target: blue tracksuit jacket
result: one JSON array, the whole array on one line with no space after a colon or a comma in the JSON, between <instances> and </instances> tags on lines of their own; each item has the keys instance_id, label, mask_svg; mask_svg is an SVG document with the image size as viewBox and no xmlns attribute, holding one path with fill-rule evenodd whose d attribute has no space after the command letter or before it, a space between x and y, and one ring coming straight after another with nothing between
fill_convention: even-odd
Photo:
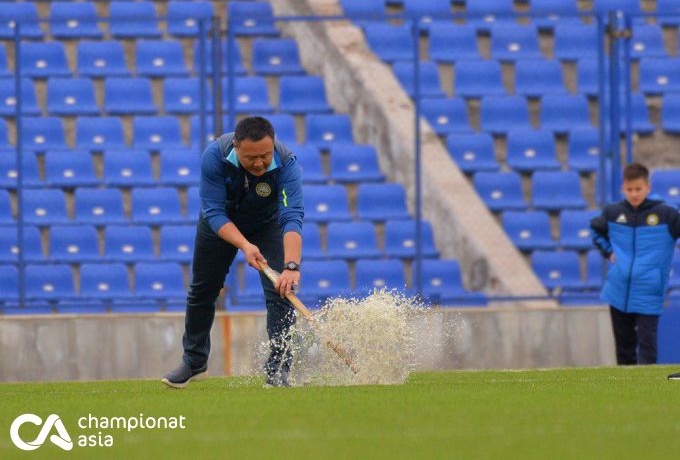
<instances>
[{"instance_id":1,"label":"blue tracksuit jacket","mask_svg":"<svg viewBox=\"0 0 680 460\"><path fill-rule=\"evenodd\" d=\"M664 298L667 289L676 240L680 235L680 214L678 210L658 200L646 199L636 210L625 200L605 207L601 215L591 220L591 228L593 232L593 241L605 258L615 253L615 263L610 266L602 292L602 299L615 308L625 312L652 315L661 315Z\"/></svg>"}]
</instances>

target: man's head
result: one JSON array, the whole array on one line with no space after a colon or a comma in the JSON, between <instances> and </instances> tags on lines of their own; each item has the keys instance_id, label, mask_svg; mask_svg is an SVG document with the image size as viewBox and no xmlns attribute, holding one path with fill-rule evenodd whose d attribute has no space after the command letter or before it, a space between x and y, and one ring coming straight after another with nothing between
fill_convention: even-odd
<instances>
[{"instance_id":1,"label":"man's head","mask_svg":"<svg viewBox=\"0 0 680 460\"><path fill-rule=\"evenodd\" d=\"M236 126L234 134L233 142L237 156L242 167L251 174L255 176L260 176L264 174L273 161L274 145L275 132L270 122L264 118L260 117L248 117L241 120Z\"/></svg>"},{"instance_id":2,"label":"man's head","mask_svg":"<svg viewBox=\"0 0 680 460\"><path fill-rule=\"evenodd\" d=\"M622 191L627 201L635 208L636 208L644 201L651 191L651 187L649 181L649 170L643 165L639 163L632 163L624 168L623 175Z\"/></svg>"}]
</instances>

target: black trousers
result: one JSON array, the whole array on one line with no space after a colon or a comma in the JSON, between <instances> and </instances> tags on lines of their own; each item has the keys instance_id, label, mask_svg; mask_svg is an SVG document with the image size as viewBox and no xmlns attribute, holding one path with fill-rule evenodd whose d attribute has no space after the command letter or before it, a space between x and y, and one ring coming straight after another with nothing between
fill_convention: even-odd
<instances>
[{"instance_id":1,"label":"black trousers","mask_svg":"<svg viewBox=\"0 0 680 460\"><path fill-rule=\"evenodd\" d=\"M610 306L610 311L616 347L617 363L621 365L650 364L656 364L658 352L657 338L659 315L646 315L634 313L626 313Z\"/></svg>"},{"instance_id":2,"label":"black trousers","mask_svg":"<svg viewBox=\"0 0 680 460\"><path fill-rule=\"evenodd\" d=\"M215 317L215 303L238 249L218 236L204 219L199 219L196 230L195 245L192 267L192 280L187 299L183 345L184 350L183 361L193 367L199 367L207 362L210 350L210 331ZM283 372L288 372L292 356L289 347L291 326L295 323L295 315L292 305L280 296L269 279L261 272L260 277L266 299L267 317L267 331L270 341L270 354L265 366L268 374L273 375ZM244 235L250 242L258 247L272 268L280 272L283 267L283 239L280 227L276 221L258 228L254 233ZM254 270L249 265L246 270Z\"/></svg>"}]
</instances>

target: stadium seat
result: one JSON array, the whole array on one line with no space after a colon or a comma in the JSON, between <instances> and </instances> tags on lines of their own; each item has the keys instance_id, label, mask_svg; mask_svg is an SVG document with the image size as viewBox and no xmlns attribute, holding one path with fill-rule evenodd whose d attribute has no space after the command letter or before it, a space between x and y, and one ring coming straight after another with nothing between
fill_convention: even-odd
<instances>
[{"instance_id":1,"label":"stadium seat","mask_svg":"<svg viewBox=\"0 0 680 460\"><path fill-rule=\"evenodd\" d=\"M668 94L663 97L661 116L661 126L664 131L671 133L680 133L680 94Z\"/></svg>"},{"instance_id":2,"label":"stadium seat","mask_svg":"<svg viewBox=\"0 0 680 460\"><path fill-rule=\"evenodd\" d=\"M411 217L406 206L406 193L403 185L396 183L360 183L357 189L357 214L360 219L379 221L384 221L390 219L408 219Z\"/></svg>"},{"instance_id":3,"label":"stadium seat","mask_svg":"<svg viewBox=\"0 0 680 460\"><path fill-rule=\"evenodd\" d=\"M160 180L162 185L170 185L180 187L185 187L193 185L198 185L200 178L200 162L201 160L200 153L190 149L182 149L180 150L162 150L160 157Z\"/></svg>"},{"instance_id":4,"label":"stadium seat","mask_svg":"<svg viewBox=\"0 0 680 460\"><path fill-rule=\"evenodd\" d=\"M113 299L128 298L132 295L129 284L127 267L121 263L112 263L96 264L86 263L81 266L80 271L81 278L80 289L80 297L84 299Z\"/></svg>"},{"instance_id":5,"label":"stadium seat","mask_svg":"<svg viewBox=\"0 0 680 460\"><path fill-rule=\"evenodd\" d=\"M190 263L193 257L194 243L196 228L192 225L163 225L160 230L160 258L163 260L174 261L182 263Z\"/></svg>"},{"instance_id":6,"label":"stadium seat","mask_svg":"<svg viewBox=\"0 0 680 460\"><path fill-rule=\"evenodd\" d=\"M211 1L192 1L170 0L167 4L167 26L169 34L176 37L197 37L200 33L200 24L203 23L204 33L207 34L211 26L210 20L215 14L214 8Z\"/></svg>"},{"instance_id":7,"label":"stadium seat","mask_svg":"<svg viewBox=\"0 0 680 460\"><path fill-rule=\"evenodd\" d=\"M578 92L587 96L596 98L599 97L599 77L600 73L599 68L599 60L596 58L584 58L577 61L577 70ZM603 63L605 91L607 93L609 84L608 80L610 77L610 59L605 59Z\"/></svg>"},{"instance_id":8,"label":"stadium seat","mask_svg":"<svg viewBox=\"0 0 680 460\"><path fill-rule=\"evenodd\" d=\"M494 212L514 210L525 210L528 206L523 197L520 175L514 172L479 172L474 175L473 182L478 193L489 209Z\"/></svg>"},{"instance_id":9,"label":"stadium seat","mask_svg":"<svg viewBox=\"0 0 680 460\"><path fill-rule=\"evenodd\" d=\"M230 1L227 5L227 27L233 27L233 33L237 36L278 36L279 32L275 26L273 11L271 4L264 2L234 1Z\"/></svg>"},{"instance_id":10,"label":"stadium seat","mask_svg":"<svg viewBox=\"0 0 680 460\"><path fill-rule=\"evenodd\" d=\"M23 258L25 262L44 262L46 259L43 253L40 230L34 226L24 226L22 230L23 234L22 236L23 244L19 245L17 243L19 236L18 234L19 226L4 227L0 233L0 268L6 263L16 263L19 257L20 251L23 251Z\"/></svg>"},{"instance_id":11,"label":"stadium seat","mask_svg":"<svg viewBox=\"0 0 680 460\"><path fill-rule=\"evenodd\" d=\"M378 248L373 223L362 221L360 222L329 222L327 229L327 241L326 256L333 258L358 259L363 258L379 257L382 253Z\"/></svg>"},{"instance_id":12,"label":"stadium seat","mask_svg":"<svg viewBox=\"0 0 680 460\"><path fill-rule=\"evenodd\" d=\"M627 14L638 14L642 12L640 6L640 0L593 0L593 11L604 17L609 13L613 11L622 11Z\"/></svg>"},{"instance_id":13,"label":"stadium seat","mask_svg":"<svg viewBox=\"0 0 680 460\"><path fill-rule=\"evenodd\" d=\"M117 117L85 117L81 116L76 119L76 147L99 151L110 149L125 148L125 143L123 125L121 119Z\"/></svg>"},{"instance_id":14,"label":"stadium seat","mask_svg":"<svg viewBox=\"0 0 680 460\"><path fill-rule=\"evenodd\" d=\"M568 162L569 168L581 172L590 172L594 171L599 167L600 145L600 135L599 130L592 128L573 130L569 133L568 155Z\"/></svg>"},{"instance_id":15,"label":"stadium seat","mask_svg":"<svg viewBox=\"0 0 680 460\"><path fill-rule=\"evenodd\" d=\"M11 153L9 152L14 152L17 150L9 143L7 125L4 119L0 119L0 152Z\"/></svg>"},{"instance_id":16,"label":"stadium seat","mask_svg":"<svg viewBox=\"0 0 680 460\"><path fill-rule=\"evenodd\" d=\"M253 58L252 67L255 73L259 75L303 74L304 70L301 65L299 51L297 43L294 39L288 38L254 38L252 45L252 50Z\"/></svg>"},{"instance_id":17,"label":"stadium seat","mask_svg":"<svg viewBox=\"0 0 680 460\"><path fill-rule=\"evenodd\" d=\"M380 170L377 153L374 147L370 145L347 144L334 146L330 158L330 175L331 179L337 182L343 183L348 182L381 181L385 178Z\"/></svg>"},{"instance_id":18,"label":"stadium seat","mask_svg":"<svg viewBox=\"0 0 680 460\"><path fill-rule=\"evenodd\" d=\"M76 294L74 286L72 271L69 265L65 264L41 265L28 264L25 268L25 278L26 298L40 300L63 300L69 298L74 298Z\"/></svg>"},{"instance_id":19,"label":"stadium seat","mask_svg":"<svg viewBox=\"0 0 680 460\"><path fill-rule=\"evenodd\" d=\"M502 81L501 64L496 61L485 61L481 60L469 61L460 60L456 62L455 69L454 91L456 96L468 98L478 98L490 96L503 96L507 94Z\"/></svg>"},{"instance_id":20,"label":"stadium seat","mask_svg":"<svg viewBox=\"0 0 680 460\"><path fill-rule=\"evenodd\" d=\"M101 225L105 225L128 222L124 212L122 193L118 190L113 188L99 189L77 188L74 195L75 220L81 223L88 223Z\"/></svg>"},{"instance_id":21,"label":"stadium seat","mask_svg":"<svg viewBox=\"0 0 680 460\"><path fill-rule=\"evenodd\" d=\"M560 212L560 223L559 228L560 240L559 244L563 249L586 250L593 247L591 239L590 220L598 215L600 211L584 210L567 210Z\"/></svg>"},{"instance_id":22,"label":"stadium seat","mask_svg":"<svg viewBox=\"0 0 680 460\"><path fill-rule=\"evenodd\" d=\"M165 262L163 263L139 263L135 265L135 297L140 298L186 299L186 289L184 285L184 277L181 266L177 263L171 262Z\"/></svg>"},{"instance_id":23,"label":"stadium seat","mask_svg":"<svg viewBox=\"0 0 680 460\"><path fill-rule=\"evenodd\" d=\"M161 187L157 188L134 188L131 195L132 219L134 222L154 225L159 225L165 223L180 223L184 221L182 214L178 195L175 188L167 187Z\"/></svg>"},{"instance_id":24,"label":"stadium seat","mask_svg":"<svg viewBox=\"0 0 680 460\"><path fill-rule=\"evenodd\" d=\"M133 130L134 134L133 141L133 146L138 149L146 149L154 151L171 148L181 148L185 147L182 140L181 128L180 123L178 118L171 116L136 116L133 121Z\"/></svg>"},{"instance_id":25,"label":"stadium seat","mask_svg":"<svg viewBox=\"0 0 680 460\"><path fill-rule=\"evenodd\" d=\"M104 83L104 108L108 115L149 115L157 113L158 110L153 100L152 89L150 79L139 77L130 78L112 77L106 79Z\"/></svg>"},{"instance_id":26,"label":"stadium seat","mask_svg":"<svg viewBox=\"0 0 680 460\"><path fill-rule=\"evenodd\" d=\"M235 91L234 89L235 105L234 110L238 113L268 113L274 111L269 101L268 89L266 81L264 77L254 76L248 76L244 77L235 77ZM225 111L229 110L229 78L223 78L222 81L223 98L222 107Z\"/></svg>"},{"instance_id":27,"label":"stadium seat","mask_svg":"<svg viewBox=\"0 0 680 460\"><path fill-rule=\"evenodd\" d=\"M551 132L543 130L532 130L517 130L509 132L507 138L507 161L509 166L514 170L521 172L531 172L539 170L558 170L561 166L557 159L555 140Z\"/></svg>"},{"instance_id":28,"label":"stadium seat","mask_svg":"<svg viewBox=\"0 0 680 460\"><path fill-rule=\"evenodd\" d=\"M229 67L231 64L234 75L246 75L247 71L243 64L243 58L240 43L236 40L232 40L231 53L228 52L227 40L221 40L222 71L225 75L229 75ZM204 69L207 75L213 73L212 64L212 54L213 52L211 40L203 41L205 56L205 60L201 60L201 40L195 40L194 49L194 68L197 75L200 75L201 68L205 65ZM227 57L231 55L231 60Z\"/></svg>"},{"instance_id":29,"label":"stadium seat","mask_svg":"<svg viewBox=\"0 0 680 460\"><path fill-rule=\"evenodd\" d=\"M502 217L502 223L504 230L511 240L519 250L523 251L546 250L551 250L555 248L556 244L551 235L550 219L548 213L541 211L505 211Z\"/></svg>"},{"instance_id":30,"label":"stadium seat","mask_svg":"<svg viewBox=\"0 0 680 460\"><path fill-rule=\"evenodd\" d=\"M650 180L653 193L657 194L662 199L668 203L676 206L680 206L680 169L653 169Z\"/></svg>"},{"instance_id":31,"label":"stadium seat","mask_svg":"<svg viewBox=\"0 0 680 460\"><path fill-rule=\"evenodd\" d=\"M22 203L23 221L28 224L48 226L50 225L68 222L68 215L66 206L65 195L61 190L53 189L25 189L22 193Z\"/></svg>"},{"instance_id":32,"label":"stadium seat","mask_svg":"<svg viewBox=\"0 0 680 460\"><path fill-rule=\"evenodd\" d=\"M339 0L339 3L343 10L345 15L355 23L361 26L372 26L373 23L378 24L384 23L386 18L387 18L385 0Z\"/></svg>"},{"instance_id":33,"label":"stadium seat","mask_svg":"<svg viewBox=\"0 0 680 460\"><path fill-rule=\"evenodd\" d=\"M239 280L238 273L234 272L230 272L227 277L230 287L232 303L227 308L233 311L254 311L265 309L265 301L259 272L251 268L246 266L243 272L243 277L242 284Z\"/></svg>"},{"instance_id":34,"label":"stadium seat","mask_svg":"<svg viewBox=\"0 0 680 460\"><path fill-rule=\"evenodd\" d=\"M512 20L514 17L513 0L466 0L466 11L469 16L468 23L474 25L479 31L488 33L492 25L501 22Z\"/></svg>"},{"instance_id":35,"label":"stadium seat","mask_svg":"<svg viewBox=\"0 0 680 460\"><path fill-rule=\"evenodd\" d=\"M529 115L529 110L527 100L521 96L491 96L482 98L480 110L480 119L482 130L490 133L494 135L504 135L511 131L521 129L530 129L531 125Z\"/></svg>"},{"instance_id":36,"label":"stadium seat","mask_svg":"<svg viewBox=\"0 0 680 460\"><path fill-rule=\"evenodd\" d=\"M189 186L186 192L187 212L185 220L183 223L191 223L197 221L200 213L201 205L201 200L198 186ZM237 259L240 257L237 255Z\"/></svg>"},{"instance_id":37,"label":"stadium seat","mask_svg":"<svg viewBox=\"0 0 680 460\"><path fill-rule=\"evenodd\" d=\"M305 214L305 220L309 222L326 222L338 220L343 221L351 219L349 210L347 193L343 185L305 185L303 189Z\"/></svg>"},{"instance_id":38,"label":"stadium seat","mask_svg":"<svg viewBox=\"0 0 680 460\"><path fill-rule=\"evenodd\" d=\"M19 297L19 274L16 266L12 265L0 265L0 290L2 290L4 299L5 302L17 300Z\"/></svg>"},{"instance_id":39,"label":"stadium seat","mask_svg":"<svg viewBox=\"0 0 680 460\"><path fill-rule=\"evenodd\" d=\"M680 289L680 250L676 250L673 259L672 263L671 270L668 287L672 289Z\"/></svg>"},{"instance_id":40,"label":"stadium seat","mask_svg":"<svg viewBox=\"0 0 680 460\"><path fill-rule=\"evenodd\" d=\"M430 25L429 30L429 58L438 63L453 63L463 60L472 60L481 59L482 57L478 50L477 37L476 29L472 25L457 24L446 22L435 22Z\"/></svg>"},{"instance_id":41,"label":"stadium seat","mask_svg":"<svg viewBox=\"0 0 680 460\"><path fill-rule=\"evenodd\" d=\"M416 227L415 220L400 220L389 220L385 222L385 255L388 257L412 259L416 256L416 248L417 244L416 235ZM429 221L423 220L421 223L421 257L438 257L438 252L435 246L432 227Z\"/></svg>"},{"instance_id":42,"label":"stadium seat","mask_svg":"<svg viewBox=\"0 0 680 460\"><path fill-rule=\"evenodd\" d=\"M630 98L631 131L643 135L651 134L656 129L651 123L649 117L649 111L644 96L639 93L631 93ZM620 128L622 131L626 129L626 96L622 93L619 100L620 114ZM603 104L599 105L602 111L603 109L609 118L609 96L608 94Z\"/></svg>"},{"instance_id":43,"label":"stadium seat","mask_svg":"<svg viewBox=\"0 0 680 460\"><path fill-rule=\"evenodd\" d=\"M97 232L94 226L90 225L81 225L71 226L55 225L50 228L50 260L55 262L78 263L100 261L99 246Z\"/></svg>"},{"instance_id":44,"label":"stadium seat","mask_svg":"<svg viewBox=\"0 0 680 460\"><path fill-rule=\"evenodd\" d=\"M95 168L90 155L88 151L75 151L55 152L50 152L45 155L45 176L48 186L70 188L84 186L95 186L101 184L96 175Z\"/></svg>"},{"instance_id":45,"label":"stadium seat","mask_svg":"<svg viewBox=\"0 0 680 460\"><path fill-rule=\"evenodd\" d=\"M48 42L22 42L20 48L20 63L22 76L34 78L63 77L69 77L72 75L67 62L65 49L63 43L54 41Z\"/></svg>"},{"instance_id":46,"label":"stadium seat","mask_svg":"<svg viewBox=\"0 0 680 460\"><path fill-rule=\"evenodd\" d=\"M531 255L531 265L537 276L548 290L554 293L560 289L582 289L585 287L580 272L580 261L577 253L572 251L534 251Z\"/></svg>"},{"instance_id":47,"label":"stadium seat","mask_svg":"<svg viewBox=\"0 0 680 460\"><path fill-rule=\"evenodd\" d=\"M643 24L633 24L633 33L630 47L631 59L635 60L643 58L666 58L670 56L666 51L663 39L662 29L659 25Z\"/></svg>"},{"instance_id":48,"label":"stadium seat","mask_svg":"<svg viewBox=\"0 0 680 460\"><path fill-rule=\"evenodd\" d=\"M6 78L11 76L10 72L8 68L8 62L7 55L6 51L4 47L0 47L0 78Z\"/></svg>"},{"instance_id":49,"label":"stadium seat","mask_svg":"<svg viewBox=\"0 0 680 460\"><path fill-rule=\"evenodd\" d=\"M566 24L560 23L554 28L554 54L556 58L562 61L575 61L585 58L597 58L597 29L595 25Z\"/></svg>"},{"instance_id":50,"label":"stadium seat","mask_svg":"<svg viewBox=\"0 0 680 460\"><path fill-rule=\"evenodd\" d=\"M61 119L57 117L27 117L22 119L22 142L23 148L27 151L44 152L48 150L68 150L65 137L65 131Z\"/></svg>"},{"instance_id":51,"label":"stadium seat","mask_svg":"<svg viewBox=\"0 0 680 460\"><path fill-rule=\"evenodd\" d=\"M44 35L40 26L38 10L37 5L32 2L3 2L3 6L0 10L0 39L14 39L16 32L16 24L20 23L20 32L21 38L28 39L28 38L37 39L43 38Z\"/></svg>"},{"instance_id":52,"label":"stadium seat","mask_svg":"<svg viewBox=\"0 0 680 460\"><path fill-rule=\"evenodd\" d=\"M108 225L105 231L105 256L107 260L114 262L125 262L130 263L140 261L147 261L155 259L153 238L151 229L146 226Z\"/></svg>"},{"instance_id":53,"label":"stadium seat","mask_svg":"<svg viewBox=\"0 0 680 460\"><path fill-rule=\"evenodd\" d=\"M597 289L599 294L605 278L609 262L604 259L599 251L595 250L589 250L586 255L586 277L584 283L586 289Z\"/></svg>"},{"instance_id":54,"label":"stadium seat","mask_svg":"<svg viewBox=\"0 0 680 460\"><path fill-rule=\"evenodd\" d=\"M645 58L640 60L639 77L639 82L640 90L646 95L662 95L666 93L675 93L680 92L680 59L674 58L663 59L659 58Z\"/></svg>"},{"instance_id":55,"label":"stadium seat","mask_svg":"<svg viewBox=\"0 0 680 460\"><path fill-rule=\"evenodd\" d=\"M194 114L200 111L200 93L201 89L205 88L205 110L212 110L213 106L212 97L209 85L200 85L200 80L197 78L176 78L170 77L163 80L163 101L164 109L167 114L180 115Z\"/></svg>"},{"instance_id":56,"label":"stadium seat","mask_svg":"<svg viewBox=\"0 0 680 460\"><path fill-rule=\"evenodd\" d=\"M462 98L423 98L420 102L420 107L422 115L426 118L436 133L441 136L447 136L454 133L471 133L472 129L469 123L467 108L465 102Z\"/></svg>"},{"instance_id":57,"label":"stadium seat","mask_svg":"<svg viewBox=\"0 0 680 460\"><path fill-rule=\"evenodd\" d=\"M323 80L317 76L291 76L285 75L280 78L280 100L279 107L280 111L294 114L327 113L331 111L331 109L327 102Z\"/></svg>"},{"instance_id":58,"label":"stadium seat","mask_svg":"<svg viewBox=\"0 0 680 460\"><path fill-rule=\"evenodd\" d=\"M104 179L107 186L116 187L127 187L156 185L158 182L154 179L151 159L146 151L139 150L108 150L105 154L103 159Z\"/></svg>"},{"instance_id":59,"label":"stadium seat","mask_svg":"<svg viewBox=\"0 0 680 460\"><path fill-rule=\"evenodd\" d=\"M534 25L523 25L504 22L505 23L494 24L491 29L491 57L502 62L513 62L518 59L542 59L543 57L540 50L537 31Z\"/></svg>"},{"instance_id":60,"label":"stadium seat","mask_svg":"<svg viewBox=\"0 0 680 460\"><path fill-rule=\"evenodd\" d=\"M308 260L321 259L325 259L325 253L322 248L321 239L321 235L319 225L312 223L306 223L302 229L302 240L303 248L302 252L303 256L303 263Z\"/></svg>"},{"instance_id":61,"label":"stadium seat","mask_svg":"<svg viewBox=\"0 0 680 460\"><path fill-rule=\"evenodd\" d=\"M573 130L588 128L594 127L590 122L590 118L588 104L586 97L582 95L551 96L544 96L541 101L541 128L550 130L557 134L565 134Z\"/></svg>"},{"instance_id":62,"label":"stadium seat","mask_svg":"<svg viewBox=\"0 0 680 460\"><path fill-rule=\"evenodd\" d=\"M680 25L680 5L674 0L656 0L656 11L660 15L657 21L663 26L673 27Z\"/></svg>"},{"instance_id":63,"label":"stadium seat","mask_svg":"<svg viewBox=\"0 0 680 460\"><path fill-rule=\"evenodd\" d=\"M322 149L332 149L338 145L353 144L352 124L349 115L341 114L309 114L306 118L306 144Z\"/></svg>"},{"instance_id":64,"label":"stadium seat","mask_svg":"<svg viewBox=\"0 0 680 460\"><path fill-rule=\"evenodd\" d=\"M567 95L567 90L563 78L562 69L560 63L555 60L529 59L531 60L517 60L515 63L515 93L527 97L541 97L545 95Z\"/></svg>"},{"instance_id":65,"label":"stadium seat","mask_svg":"<svg viewBox=\"0 0 680 460\"><path fill-rule=\"evenodd\" d=\"M98 41L80 40L77 44L77 72L80 77L90 77L94 78L103 77L126 77L130 76L130 72L126 66L125 53L122 43L114 40L110 41Z\"/></svg>"},{"instance_id":66,"label":"stadium seat","mask_svg":"<svg viewBox=\"0 0 680 460\"><path fill-rule=\"evenodd\" d=\"M276 139L283 142L287 145L293 145L297 144L297 140L295 120L291 114L281 113L277 113L273 114L266 114L265 116L271 123L275 130Z\"/></svg>"},{"instance_id":67,"label":"stadium seat","mask_svg":"<svg viewBox=\"0 0 680 460\"><path fill-rule=\"evenodd\" d=\"M10 198L10 193L6 190L0 190L0 225L11 225L15 224Z\"/></svg>"},{"instance_id":68,"label":"stadium seat","mask_svg":"<svg viewBox=\"0 0 680 460\"><path fill-rule=\"evenodd\" d=\"M101 112L96 102L95 93L95 88L92 80L85 78L50 78L47 83L47 110L50 115L63 116L86 115L97 115Z\"/></svg>"},{"instance_id":69,"label":"stadium seat","mask_svg":"<svg viewBox=\"0 0 680 460\"><path fill-rule=\"evenodd\" d=\"M287 146L296 154L296 158L298 163L302 169L302 179L304 184L318 184L325 183L329 178L323 169L322 162L321 153L318 148L312 146L288 144Z\"/></svg>"},{"instance_id":70,"label":"stadium seat","mask_svg":"<svg viewBox=\"0 0 680 460\"><path fill-rule=\"evenodd\" d=\"M431 61L419 61L419 91L420 97L445 97L445 94L441 88L439 77L439 73L436 62ZM397 61L393 63L393 71L397 79L406 93L410 97L415 97L415 86L414 67L411 61Z\"/></svg>"},{"instance_id":71,"label":"stadium seat","mask_svg":"<svg viewBox=\"0 0 680 460\"><path fill-rule=\"evenodd\" d=\"M190 118L190 123L191 139L190 141L191 147L200 148L201 146L201 115L192 115ZM207 114L204 119L205 123L205 147L216 139L214 132L213 118ZM228 118L228 116L223 116L222 127L222 133L219 134L233 130L233 127Z\"/></svg>"},{"instance_id":72,"label":"stadium seat","mask_svg":"<svg viewBox=\"0 0 680 460\"><path fill-rule=\"evenodd\" d=\"M438 259L427 259L422 261L422 269L421 278L422 296L429 301L446 305L463 306L477 306L481 307L486 305L486 299L483 294L469 291L463 287L460 266L456 260ZM417 289L418 284L414 274L413 289Z\"/></svg>"},{"instance_id":73,"label":"stadium seat","mask_svg":"<svg viewBox=\"0 0 680 460\"><path fill-rule=\"evenodd\" d=\"M305 276L301 283L299 295L309 308L317 308L320 302L327 298L348 295L351 291L349 275L347 264L344 260L336 260L316 261L312 260L305 263Z\"/></svg>"},{"instance_id":74,"label":"stadium seat","mask_svg":"<svg viewBox=\"0 0 680 460\"><path fill-rule=\"evenodd\" d=\"M444 21L452 17L452 10L450 0L402 0L403 4L403 11L404 17L408 20L412 20L417 19L419 22L418 27L423 31L427 31L431 23L436 20L440 21Z\"/></svg>"},{"instance_id":75,"label":"stadium seat","mask_svg":"<svg viewBox=\"0 0 680 460\"><path fill-rule=\"evenodd\" d=\"M409 60L413 59L414 49L414 39L409 25L392 25L388 23L374 23L364 29L365 38L368 45L372 52L376 54L379 58L388 63L400 60Z\"/></svg>"},{"instance_id":76,"label":"stadium seat","mask_svg":"<svg viewBox=\"0 0 680 460\"><path fill-rule=\"evenodd\" d=\"M160 77L186 77L189 73L185 65L182 45L179 41L173 40L140 40L136 42L135 65L136 71L138 76L157 78Z\"/></svg>"},{"instance_id":77,"label":"stadium seat","mask_svg":"<svg viewBox=\"0 0 680 460\"><path fill-rule=\"evenodd\" d=\"M498 171L499 165L495 157L493 139L491 135L487 133L474 133L470 134L452 134L447 137L447 147L450 155L455 161L459 168L466 173L475 173L481 171L489 171L493 172Z\"/></svg>"},{"instance_id":78,"label":"stadium seat","mask_svg":"<svg viewBox=\"0 0 680 460\"><path fill-rule=\"evenodd\" d=\"M561 171L557 172L547 171L538 171L532 175L533 186L532 191L532 199L535 209L551 211L560 211L564 209L585 209L586 205L581 189L580 178L577 172L573 171Z\"/></svg>"},{"instance_id":79,"label":"stadium seat","mask_svg":"<svg viewBox=\"0 0 680 460\"><path fill-rule=\"evenodd\" d=\"M99 18L94 3L86 2L52 2L50 5L50 32L53 37L59 39L102 38L103 34L98 24Z\"/></svg>"},{"instance_id":80,"label":"stadium seat","mask_svg":"<svg viewBox=\"0 0 680 460\"><path fill-rule=\"evenodd\" d=\"M12 117L16 115L18 100L16 96L16 80L13 78L0 78L0 116L7 117ZM21 101L21 111L23 116L36 116L41 114L41 110L37 103L33 81L24 77L21 81L21 92L22 96ZM2 141L0 141L0 147L2 147Z\"/></svg>"},{"instance_id":81,"label":"stadium seat","mask_svg":"<svg viewBox=\"0 0 680 460\"><path fill-rule=\"evenodd\" d=\"M24 152L22 156L22 168L17 168L17 159L15 154L0 154L0 188L9 189L13 189L17 188L18 184L19 173L21 173L22 186L26 187L43 186L44 182L40 179L39 172L38 162L35 155L31 152Z\"/></svg>"},{"instance_id":82,"label":"stadium seat","mask_svg":"<svg viewBox=\"0 0 680 460\"><path fill-rule=\"evenodd\" d=\"M361 259L356 262L356 275L355 292L360 295L366 295L371 293L372 291L385 289L389 291L395 290L405 294L410 294L404 274L404 268L402 262L397 259L389 259L379 260Z\"/></svg>"},{"instance_id":83,"label":"stadium seat","mask_svg":"<svg viewBox=\"0 0 680 460\"><path fill-rule=\"evenodd\" d=\"M530 11L532 14L532 22L542 31L552 31L557 24L576 23L580 22L577 2L570 0L541 0L530 3Z\"/></svg>"},{"instance_id":84,"label":"stadium seat","mask_svg":"<svg viewBox=\"0 0 680 460\"><path fill-rule=\"evenodd\" d=\"M111 1L109 5L109 27L111 35L117 39L148 38L161 38L161 33L157 21L157 15L153 1L137 1L133 2L120 0L122 1Z\"/></svg>"}]
</instances>

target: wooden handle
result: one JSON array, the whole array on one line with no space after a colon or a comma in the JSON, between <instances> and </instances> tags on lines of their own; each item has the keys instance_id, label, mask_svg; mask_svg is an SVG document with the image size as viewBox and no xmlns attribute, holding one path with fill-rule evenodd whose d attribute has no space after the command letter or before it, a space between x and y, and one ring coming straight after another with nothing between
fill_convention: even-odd
<instances>
[{"instance_id":1,"label":"wooden handle","mask_svg":"<svg viewBox=\"0 0 680 460\"><path fill-rule=\"evenodd\" d=\"M285 295L286 297L297 311L305 317L308 321L313 321L314 319L310 311L294 293L290 293ZM258 262L260 269L270 280L275 286L280 276L280 273L270 267L266 263Z\"/></svg>"}]
</instances>

